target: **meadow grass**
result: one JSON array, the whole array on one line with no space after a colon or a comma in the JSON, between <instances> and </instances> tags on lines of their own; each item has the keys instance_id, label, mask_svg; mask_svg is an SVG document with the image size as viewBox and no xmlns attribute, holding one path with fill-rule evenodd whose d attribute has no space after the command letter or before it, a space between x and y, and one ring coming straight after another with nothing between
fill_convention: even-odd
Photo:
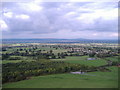
<instances>
[{"instance_id":1,"label":"meadow grass","mask_svg":"<svg viewBox=\"0 0 120 90\"><path fill-rule=\"evenodd\" d=\"M103 60L106 60L117 61L118 61L119 57L120 56L115 56L111 57L108 57Z\"/></svg>"},{"instance_id":2,"label":"meadow grass","mask_svg":"<svg viewBox=\"0 0 120 90\"><path fill-rule=\"evenodd\" d=\"M56 60L60 61L60 60L64 61L68 63L76 63L84 65L93 66L99 66L107 64L105 60L101 59L91 60L87 60L88 56L69 56L64 59L50 59L53 60L58 61Z\"/></svg>"},{"instance_id":3,"label":"meadow grass","mask_svg":"<svg viewBox=\"0 0 120 90\"><path fill-rule=\"evenodd\" d=\"M91 72L83 74L72 74L68 73L62 74L55 74L51 75L39 76L32 77L28 80L24 80L16 82L8 83L3 84L3 88L117 88L118 86L118 67L113 66L115 67L110 67L108 68L112 71L110 72L101 72L99 71L95 72ZM76 63L84 65L93 66L99 66L107 64L105 59L88 60L87 61L88 56L67 56L66 58L62 59L50 59L52 60L59 61L63 61L69 63ZM23 61L23 60L5 60L4 59L3 63L15 63ZM109 57L110 60L116 61L117 59L117 57ZM24 60L25 61L33 61L31 60Z\"/></svg>"},{"instance_id":4,"label":"meadow grass","mask_svg":"<svg viewBox=\"0 0 120 90\"><path fill-rule=\"evenodd\" d=\"M82 74L72 74L68 73L64 74L56 74L52 75L40 76L32 77L31 79L27 80L25 80L17 82L3 84L3 88L117 88L118 86L118 68L116 67L110 67L108 68L112 71L110 72L93 72Z\"/></svg>"},{"instance_id":5,"label":"meadow grass","mask_svg":"<svg viewBox=\"0 0 120 90\"><path fill-rule=\"evenodd\" d=\"M24 61L30 62L35 60L4 60L3 59L2 64L11 63L18 63Z\"/></svg>"}]
</instances>

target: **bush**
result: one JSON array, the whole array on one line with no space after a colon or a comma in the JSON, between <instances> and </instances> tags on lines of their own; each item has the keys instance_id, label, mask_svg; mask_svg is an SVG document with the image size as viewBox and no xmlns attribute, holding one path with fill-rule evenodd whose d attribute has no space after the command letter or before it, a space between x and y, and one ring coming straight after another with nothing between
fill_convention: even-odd
<instances>
[{"instance_id":1,"label":"bush","mask_svg":"<svg viewBox=\"0 0 120 90\"><path fill-rule=\"evenodd\" d=\"M62 61L52 61L46 60L42 60L40 61L24 62L15 63L11 63L3 64L3 74L2 72L3 76L2 74L3 79L3 83L8 82L18 81L23 80L27 78L32 76L45 75L56 73L62 73L74 71L81 70L87 70L91 69L90 67L78 64L74 64L66 63Z\"/></svg>"},{"instance_id":2,"label":"bush","mask_svg":"<svg viewBox=\"0 0 120 90\"><path fill-rule=\"evenodd\" d=\"M10 57L7 59L12 60L21 60L21 57Z\"/></svg>"}]
</instances>

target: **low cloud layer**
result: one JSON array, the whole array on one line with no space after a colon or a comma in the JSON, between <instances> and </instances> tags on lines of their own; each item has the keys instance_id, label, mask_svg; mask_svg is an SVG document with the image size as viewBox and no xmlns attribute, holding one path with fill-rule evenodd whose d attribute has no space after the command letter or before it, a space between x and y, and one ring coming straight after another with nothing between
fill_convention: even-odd
<instances>
[{"instance_id":1,"label":"low cloud layer","mask_svg":"<svg viewBox=\"0 0 120 90\"><path fill-rule=\"evenodd\" d=\"M116 39L118 36L117 32L118 30L118 3L116 2L32 2L22 3L8 2L4 2L2 6L2 12L0 12L2 14L2 18L0 19L2 34L3 32L3 38L81 38L100 39Z\"/></svg>"}]
</instances>

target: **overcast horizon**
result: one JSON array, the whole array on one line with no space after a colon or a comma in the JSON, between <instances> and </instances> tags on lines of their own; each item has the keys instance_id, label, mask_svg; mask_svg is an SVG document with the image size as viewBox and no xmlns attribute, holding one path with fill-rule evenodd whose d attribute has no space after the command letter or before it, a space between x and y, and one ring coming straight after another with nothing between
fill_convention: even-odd
<instances>
[{"instance_id":1,"label":"overcast horizon","mask_svg":"<svg viewBox=\"0 0 120 90\"><path fill-rule=\"evenodd\" d=\"M0 12L2 14L2 18L0 20L2 33L3 39L27 39L34 38L36 39L43 38L70 39L75 39L79 38L88 39L118 39L118 3L116 2L31 2L33 1L25 3L5 2L2 3L2 12Z\"/></svg>"}]
</instances>

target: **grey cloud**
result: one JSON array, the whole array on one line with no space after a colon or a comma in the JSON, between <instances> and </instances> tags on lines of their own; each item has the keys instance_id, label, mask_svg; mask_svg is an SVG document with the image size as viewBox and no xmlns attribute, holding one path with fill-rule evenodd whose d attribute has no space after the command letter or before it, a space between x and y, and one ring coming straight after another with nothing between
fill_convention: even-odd
<instances>
[{"instance_id":1,"label":"grey cloud","mask_svg":"<svg viewBox=\"0 0 120 90\"><path fill-rule=\"evenodd\" d=\"M89 30L101 32L106 31L114 32L117 31L116 28L117 22L116 24L116 19L114 20L106 20L99 18L95 20L93 24L87 24L83 23L83 21L76 20L76 16L77 17L85 13L89 13L87 14L94 12L94 9L92 10L88 10L86 11L82 10L78 11L79 7L87 9L86 8L90 9L94 8L93 4L94 6L95 4L95 8L102 8L100 9L109 8L115 8L117 7L116 3L102 3L97 7L98 4L90 3L92 2L88 2L82 3L84 2L78 3L71 3L63 2L65 3L53 2L48 2L44 3L39 3L40 6L43 7L41 11L31 12L33 11L26 10L22 8L25 6L21 4L23 3L4 3L3 6L3 11L4 9L7 10L3 13L12 12L16 15L24 14L29 16L31 18L28 20L16 19L15 17L11 18L3 17L3 19L6 23L8 26L11 32L3 31L4 35L7 34L7 35L12 34L20 34L28 32L34 34L35 34L54 33L60 30L64 30L81 31ZM67 16L65 17L66 14L71 12L75 12L76 13L70 16ZM70 4L72 5L69 5ZM100 6L101 5L103 6Z\"/></svg>"},{"instance_id":2,"label":"grey cloud","mask_svg":"<svg viewBox=\"0 0 120 90\"><path fill-rule=\"evenodd\" d=\"M45 6L43 7L47 9L51 8L55 8L60 7L61 4L65 4L65 2L48 2L44 3L41 3L42 6Z\"/></svg>"}]
</instances>

